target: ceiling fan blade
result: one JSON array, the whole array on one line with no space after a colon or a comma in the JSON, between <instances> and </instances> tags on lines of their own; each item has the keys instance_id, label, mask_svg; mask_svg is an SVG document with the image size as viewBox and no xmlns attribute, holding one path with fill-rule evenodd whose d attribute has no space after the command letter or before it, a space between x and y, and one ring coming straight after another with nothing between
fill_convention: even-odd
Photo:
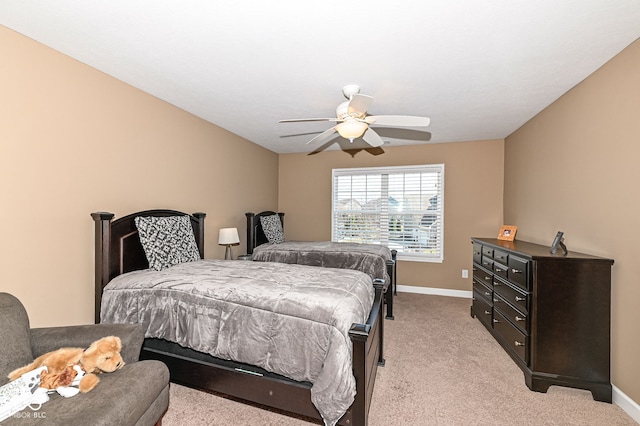
<instances>
[{"instance_id":1,"label":"ceiling fan blade","mask_svg":"<svg viewBox=\"0 0 640 426\"><path fill-rule=\"evenodd\" d=\"M377 147L381 146L385 143L384 142L380 136L372 129L368 128L362 137L365 142L366 142L373 147Z\"/></svg>"},{"instance_id":2,"label":"ceiling fan blade","mask_svg":"<svg viewBox=\"0 0 640 426\"><path fill-rule=\"evenodd\" d=\"M330 128L308 141L306 144L309 144L315 141L319 141L325 139L330 136L337 131L335 126L331 128Z\"/></svg>"},{"instance_id":3,"label":"ceiling fan blade","mask_svg":"<svg viewBox=\"0 0 640 426\"><path fill-rule=\"evenodd\" d=\"M373 97L366 95L357 94L352 96L348 106L348 114L351 116L361 116L365 115L368 109L373 101Z\"/></svg>"},{"instance_id":4,"label":"ceiling fan blade","mask_svg":"<svg viewBox=\"0 0 640 426\"><path fill-rule=\"evenodd\" d=\"M337 118L307 118L305 119L288 119L280 120L279 123L294 122L300 122L321 121L342 121Z\"/></svg>"},{"instance_id":5,"label":"ceiling fan blade","mask_svg":"<svg viewBox=\"0 0 640 426\"><path fill-rule=\"evenodd\" d=\"M411 116L391 115L381 115L377 116L369 116L365 118L365 121L370 124L373 124L386 126L409 127L424 127L430 125L430 118L426 117Z\"/></svg>"}]
</instances>

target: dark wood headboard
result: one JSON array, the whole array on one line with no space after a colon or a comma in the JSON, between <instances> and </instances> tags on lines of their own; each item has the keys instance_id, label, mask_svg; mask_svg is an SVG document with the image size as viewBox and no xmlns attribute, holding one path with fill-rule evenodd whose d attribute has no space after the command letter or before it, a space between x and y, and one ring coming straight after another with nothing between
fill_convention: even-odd
<instances>
[{"instance_id":1,"label":"dark wood headboard","mask_svg":"<svg viewBox=\"0 0 640 426\"><path fill-rule=\"evenodd\" d=\"M172 210L148 210L131 214L112 221L114 214L106 212L98 212L90 214L95 222L95 322L99 323L102 292L104 287L116 276L130 271L147 269L149 265L142 246L139 240L138 233L134 220L137 217L142 216L146 217L153 216L159 217L188 215L185 213ZM201 258L204 258L204 225L205 213L195 213L189 216Z\"/></svg>"},{"instance_id":2,"label":"dark wood headboard","mask_svg":"<svg viewBox=\"0 0 640 426\"><path fill-rule=\"evenodd\" d=\"M247 220L247 254L252 254L255 247L268 242L263 230L260 217L265 216L269 216L277 214L279 217L284 231L284 213L278 213L271 211L264 211L256 214L249 212L245 213Z\"/></svg>"}]
</instances>

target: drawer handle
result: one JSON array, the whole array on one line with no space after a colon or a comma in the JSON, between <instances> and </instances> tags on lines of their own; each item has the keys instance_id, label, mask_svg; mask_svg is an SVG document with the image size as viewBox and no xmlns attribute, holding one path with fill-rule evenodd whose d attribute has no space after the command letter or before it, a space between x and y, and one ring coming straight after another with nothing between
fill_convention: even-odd
<instances>
[{"instance_id":1,"label":"drawer handle","mask_svg":"<svg viewBox=\"0 0 640 426\"><path fill-rule=\"evenodd\" d=\"M495 268L495 271L498 272L503 272L505 271L499 268Z\"/></svg>"},{"instance_id":2,"label":"drawer handle","mask_svg":"<svg viewBox=\"0 0 640 426\"><path fill-rule=\"evenodd\" d=\"M521 301L525 301L527 299L522 297L516 296L515 297L515 301L517 302Z\"/></svg>"},{"instance_id":3,"label":"drawer handle","mask_svg":"<svg viewBox=\"0 0 640 426\"><path fill-rule=\"evenodd\" d=\"M491 281L492 278L490 276L486 276L484 277L485 281Z\"/></svg>"},{"instance_id":4,"label":"drawer handle","mask_svg":"<svg viewBox=\"0 0 640 426\"><path fill-rule=\"evenodd\" d=\"M523 271L518 269L512 268L511 272L514 274L519 274L523 272Z\"/></svg>"},{"instance_id":5,"label":"drawer handle","mask_svg":"<svg viewBox=\"0 0 640 426\"><path fill-rule=\"evenodd\" d=\"M491 312L486 310L485 309L484 314L489 315L491 315Z\"/></svg>"},{"instance_id":6,"label":"drawer handle","mask_svg":"<svg viewBox=\"0 0 640 426\"><path fill-rule=\"evenodd\" d=\"M496 324L494 323L499 323L500 321L496 319L493 319L493 323Z\"/></svg>"},{"instance_id":7,"label":"drawer handle","mask_svg":"<svg viewBox=\"0 0 640 426\"><path fill-rule=\"evenodd\" d=\"M491 293L487 292L485 292L483 293L487 296L491 296Z\"/></svg>"},{"instance_id":8,"label":"drawer handle","mask_svg":"<svg viewBox=\"0 0 640 426\"><path fill-rule=\"evenodd\" d=\"M515 319L517 321L524 321L527 319L517 316L516 314Z\"/></svg>"},{"instance_id":9,"label":"drawer handle","mask_svg":"<svg viewBox=\"0 0 640 426\"><path fill-rule=\"evenodd\" d=\"M525 346L525 343L520 342L516 340L515 343L514 341L516 347L523 346Z\"/></svg>"}]
</instances>

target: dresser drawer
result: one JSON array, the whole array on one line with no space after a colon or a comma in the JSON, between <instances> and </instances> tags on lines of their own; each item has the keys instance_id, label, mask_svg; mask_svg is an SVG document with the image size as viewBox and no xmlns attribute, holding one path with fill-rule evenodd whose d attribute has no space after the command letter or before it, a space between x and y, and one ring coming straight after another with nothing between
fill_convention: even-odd
<instances>
[{"instance_id":1,"label":"dresser drawer","mask_svg":"<svg viewBox=\"0 0 640 426\"><path fill-rule=\"evenodd\" d=\"M473 262L480 264L481 263L482 255L482 245L480 244L474 243L473 246Z\"/></svg>"},{"instance_id":2,"label":"dresser drawer","mask_svg":"<svg viewBox=\"0 0 640 426\"><path fill-rule=\"evenodd\" d=\"M486 269L491 271L493 268L493 260L489 258L483 256L480 264Z\"/></svg>"},{"instance_id":3,"label":"dresser drawer","mask_svg":"<svg viewBox=\"0 0 640 426\"><path fill-rule=\"evenodd\" d=\"M493 266L493 270L494 274L504 278L505 279L509 278L508 277L508 267L495 261L494 260Z\"/></svg>"},{"instance_id":4,"label":"dresser drawer","mask_svg":"<svg viewBox=\"0 0 640 426\"><path fill-rule=\"evenodd\" d=\"M493 259L493 255L494 249L488 246L482 246L482 256L488 258Z\"/></svg>"},{"instance_id":5,"label":"dresser drawer","mask_svg":"<svg viewBox=\"0 0 640 426\"><path fill-rule=\"evenodd\" d=\"M493 292L492 288L488 287L483 283L475 279L473 281L473 288L474 292L476 292L482 295L488 302L492 302L493 300Z\"/></svg>"},{"instance_id":6,"label":"dresser drawer","mask_svg":"<svg viewBox=\"0 0 640 426\"><path fill-rule=\"evenodd\" d=\"M529 319L528 315L520 312L505 300L504 300L500 294L496 293L495 292L493 301L494 303L494 309L498 310L525 334L529 334L530 329L529 326Z\"/></svg>"},{"instance_id":7,"label":"dresser drawer","mask_svg":"<svg viewBox=\"0 0 640 426\"><path fill-rule=\"evenodd\" d=\"M506 252L499 250L495 249L494 252L493 258L494 260L503 264L506 265L508 264L508 258L509 254Z\"/></svg>"},{"instance_id":8,"label":"dresser drawer","mask_svg":"<svg viewBox=\"0 0 640 426\"><path fill-rule=\"evenodd\" d=\"M513 306L518 310L524 313L529 313L529 294L523 292L500 278L495 278L493 288L494 292L499 294L504 300Z\"/></svg>"},{"instance_id":9,"label":"dresser drawer","mask_svg":"<svg viewBox=\"0 0 640 426\"><path fill-rule=\"evenodd\" d=\"M492 305L486 300L484 296L477 292L474 286L473 295L473 302L472 307L474 315L488 328L492 328L493 310Z\"/></svg>"},{"instance_id":10,"label":"dresser drawer","mask_svg":"<svg viewBox=\"0 0 640 426\"><path fill-rule=\"evenodd\" d=\"M473 279L481 282L487 286L492 288L493 280L493 274L489 273L483 269L478 267L479 268L474 268L473 273Z\"/></svg>"},{"instance_id":11,"label":"dresser drawer","mask_svg":"<svg viewBox=\"0 0 640 426\"><path fill-rule=\"evenodd\" d=\"M529 354L528 347L529 341L528 337L517 328L497 310L494 310L493 317L493 326L494 330L504 342L525 364L529 365Z\"/></svg>"},{"instance_id":12,"label":"dresser drawer","mask_svg":"<svg viewBox=\"0 0 640 426\"><path fill-rule=\"evenodd\" d=\"M529 263L526 259L521 259L512 255L508 258L508 279L515 284L519 285L519 286L528 291L532 290L529 281Z\"/></svg>"}]
</instances>

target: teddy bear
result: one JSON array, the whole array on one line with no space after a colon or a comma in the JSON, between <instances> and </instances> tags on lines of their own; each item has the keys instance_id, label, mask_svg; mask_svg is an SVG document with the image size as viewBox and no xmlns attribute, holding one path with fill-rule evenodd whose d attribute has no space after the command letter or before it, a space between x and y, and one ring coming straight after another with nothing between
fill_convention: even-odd
<instances>
[{"instance_id":1,"label":"teddy bear","mask_svg":"<svg viewBox=\"0 0 640 426\"><path fill-rule=\"evenodd\" d=\"M104 372L113 372L123 367L125 363L120 354L122 347L120 338L116 336L107 336L92 343L87 349L66 347L41 355L30 364L12 371L8 376L11 381L15 380L25 373L41 367L47 367L47 371L42 371L40 387L44 387L48 389L53 389L70 385L76 377L78 372L73 366L78 366L85 372L78 383L79 391L85 393L95 388L99 381L97 374Z\"/></svg>"}]
</instances>

